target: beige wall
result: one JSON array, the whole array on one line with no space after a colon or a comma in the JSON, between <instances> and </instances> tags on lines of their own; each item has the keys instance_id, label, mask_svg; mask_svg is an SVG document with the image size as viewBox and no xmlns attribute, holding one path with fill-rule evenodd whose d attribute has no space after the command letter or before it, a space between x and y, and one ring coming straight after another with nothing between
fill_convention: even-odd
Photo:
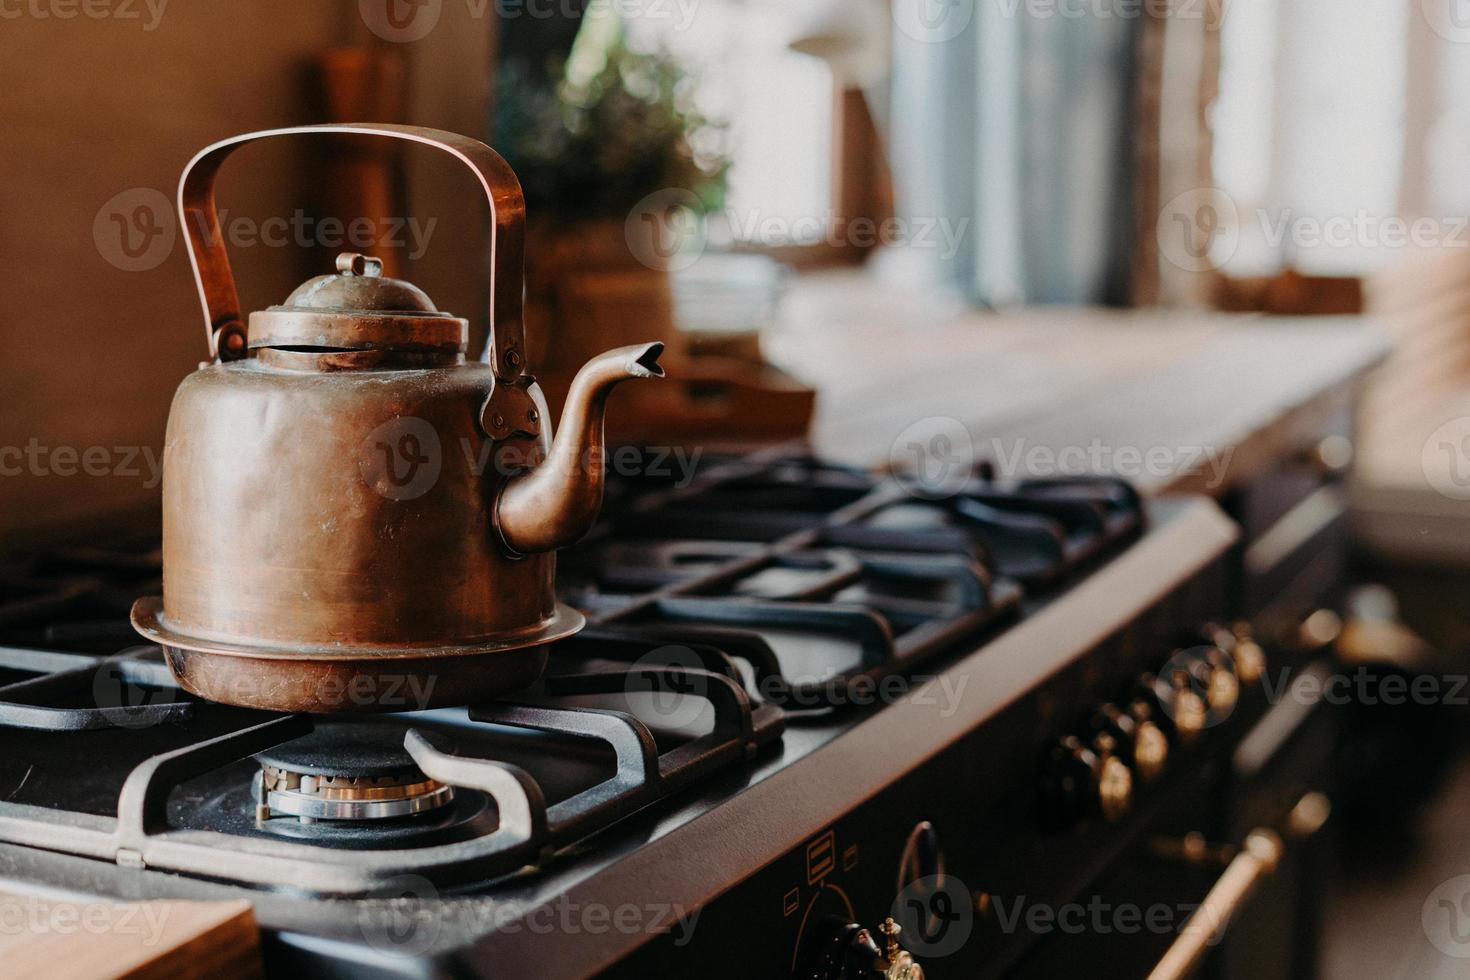
<instances>
[{"instance_id":1,"label":"beige wall","mask_svg":"<svg viewBox=\"0 0 1470 980\"><path fill-rule=\"evenodd\" d=\"M0 21L0 366L0 451L35 441L44 448L106 446L112 467L121 461L114 447L137 446L160 452L169 400L176 385L205 355L203 323L183 245L177 238L155 269L125 272L107 259L118 254L117 231L105 212L99 236L93 222L114 194L151 187L172 200L181 167L197 149L218 138L253 129L320 121L313 81L313 57L326 46L362 39L357 0L255 0L247 5L170 0L155 23L145 0L112 6L139 12L138 19L33 17L21 4L22 17ZM470 18L471 5L445 2L438 27L423 40L395 46L408 60L410 121L483 134L490 25ZM410 212L438 219L425 261L409 273L445 308L483 322L482 207L465 203L469 185L446 167L413 158ZM158 503L142 476L70 476L37 474L24 462L22 476L0 475L0 535ZM303 200L303 151L280 143L251 148L227 165L220 181L221 207L246 216L290 215ZM231 250L246 310L280 301L322 258L260 245ZM66 0L38 0L41 10L66 11ZM0 459L7 472L17 464L13 454Z\"/></svg>"}]
</instances>

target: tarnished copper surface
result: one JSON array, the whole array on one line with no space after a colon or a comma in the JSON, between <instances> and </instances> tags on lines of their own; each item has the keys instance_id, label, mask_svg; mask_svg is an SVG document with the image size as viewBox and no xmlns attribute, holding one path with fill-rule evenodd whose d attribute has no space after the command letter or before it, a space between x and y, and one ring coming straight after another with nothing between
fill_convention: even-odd
<instances>
[{"instance_id":1,"label":"tarnished copper surface","mask_svg":"<svg viewBox=\"0 0 1470 980\"><path fill-rule=\"evenodd\" d=\"M503 160L485 145L457 135L405 127L352 125L279 130L236 137L201 151L182 176L179 201L216 359L182 381L170 412L164 464L163 597L138 601L132 618L139 632L164 648L182 686L210 700L276 710L325 712L402 710L473 701L531 683L545 665L545 644L579 630L583 617L554 599L555 550L585 533L601 508L603 411L608 390L626 378L661 376L658 344L621 348L590 361L577 380L554 443L544 398L525 368L520 314L523 207L518 181ZM214 173L232 150L261 138L331 132L397 137L449 152L476 173L490 205L492 222L491 338L482 359L465 360L465 321L440 311L418 287L382 276L377 260L349 253L339 258L337 273L308 281L283 305L242 318L213 203Z\"/></svg>"},{"instance_id":2,"label":"tarnished copper surface","mask_svg":"<svg viewBox=\"0 0 1470 980\"><path fill-rule=\"evenodd\" d=\"M665 346L657 342L615 349L590 360L575 377L563 411L561 434L548 457L532 474L509 483L499 502L496 523L506 545L517 553L543 552L582 537L592 527L602 506L603 482L585 479L589 471L603 472L605 448L603 418L607 398L615 384L630 377L663 377L658 359ZM546 507L547 500L561 501L558 507Z\"/></svg>"}]
</instances>

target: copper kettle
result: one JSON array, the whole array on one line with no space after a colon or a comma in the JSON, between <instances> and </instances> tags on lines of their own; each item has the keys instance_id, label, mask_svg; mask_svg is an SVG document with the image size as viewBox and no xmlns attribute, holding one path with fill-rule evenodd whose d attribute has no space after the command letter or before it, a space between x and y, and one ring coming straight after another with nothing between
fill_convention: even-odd
<instances>
[{"instance_id":1,"label":"copper kettle","mask_svg":"<svg viewBox=\"0 0 1470 980\"><path fill-rule=\"evenodd\" d=\"M182 381L170 409L164 457L163 596L139 599L131 614L136 630L163 649L180 685L207 700L271 710L319 712L404 710L467 703L530 684L544 670L547 644L580 630L584 618L554 594L555 550L583 536L599 514L603 489L603 412L609 390L627 378L661 377L658 343L619 348L592 359L578 374L553 442L544 397L526 369L522 303L524 203L518 178L500 156L478 141L450 133L402 126L343 124L272 130L229 138L198 153L181 175L179 206L204 311L212 359ZM424 291L383 275L376 259L344 253L334 273L310 279L280 305L242 318L212 192L220 164L244 144L268 138L337 132L406 140L448 153L473 171L486 195L492 216L490 336L482 359L466 359L468 322L437 309Z\"/></svg>"}]
</instances>

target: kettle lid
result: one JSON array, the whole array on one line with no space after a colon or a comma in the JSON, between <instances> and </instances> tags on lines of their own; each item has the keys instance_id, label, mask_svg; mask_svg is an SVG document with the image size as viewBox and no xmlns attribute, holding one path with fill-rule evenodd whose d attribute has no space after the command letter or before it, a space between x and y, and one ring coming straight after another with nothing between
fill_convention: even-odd
<instances>
[{"instance_id":1,"label":"kettle lid","mask_svg":"<svg viewBox=\"0 0 1470 980\"><path fill-rule=\"evenodd\" d=\"M384 350L465 352L468 336L468 321L439 310L423 290L406 281L382 276L382 260L355 253L342 253L336 258L337 273L313 277L297 287L283 303L250 314L250 347L322 350Z\"/></svg>"}]
</instances>

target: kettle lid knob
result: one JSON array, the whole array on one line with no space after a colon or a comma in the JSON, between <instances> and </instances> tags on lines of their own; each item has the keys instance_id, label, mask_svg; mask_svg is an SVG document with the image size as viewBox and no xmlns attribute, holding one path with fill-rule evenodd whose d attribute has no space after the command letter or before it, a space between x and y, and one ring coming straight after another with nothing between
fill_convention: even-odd
<instances>
[{"instance_id":1,"label":"kettle lid knob","mask_svg":"<svg viewBox=\"0 0 1470 980\"><path fill-rule=\"evenodd\" d=\"M382 277L383 263L380 259L353 252L344 252L337 255L335 264L337 270L341 275L362 276L377 278Z\"/></svg>"}]
</instances>

